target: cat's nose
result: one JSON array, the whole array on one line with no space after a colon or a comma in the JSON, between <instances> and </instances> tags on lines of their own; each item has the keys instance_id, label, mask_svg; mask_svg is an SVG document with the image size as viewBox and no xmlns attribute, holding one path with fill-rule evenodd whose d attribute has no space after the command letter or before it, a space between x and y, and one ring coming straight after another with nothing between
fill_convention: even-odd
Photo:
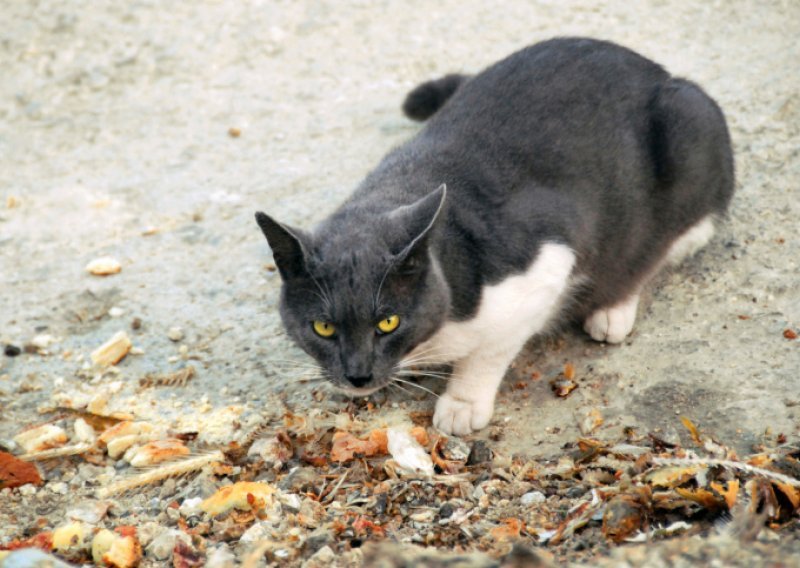
<instances>
[{"instance_id":1,"label":"cat's nose","mask_svg":"<svg viewBox=\"0 0 800 568\"><path fill-rule=\"evenodd\" d=\"M374 375L370 374L365 376L349 376L351 375L346 376L347 381L351 383L355 388L361 388L365 386L372 380L373 376Z\"/></svg>"}]
</instances>

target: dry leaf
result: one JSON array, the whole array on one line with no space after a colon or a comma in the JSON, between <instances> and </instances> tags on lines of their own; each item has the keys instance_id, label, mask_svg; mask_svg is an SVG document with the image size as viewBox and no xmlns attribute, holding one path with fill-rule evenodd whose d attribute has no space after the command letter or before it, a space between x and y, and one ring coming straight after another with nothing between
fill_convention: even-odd
<instances>
[{"instance_id":1,"label":"dry leaf","mask_svg":"<svg viewBox=\"0 0 800 568\"><path fill-rule=\"evenodd\" d=\"M778 488L781 493L783 493L790 502L793 508L796 512L800 507L800 490L797 488L785 483L775 482L774 485Z\"/></svg>"},{"instance_id":2,"label":"dry leaf","mask_svg":"<svg viewBox=\"0 0 800 568\"><path fill-rule=\"evenodd\" d=\"M40 426L28 429L14 437L14 441L22 447L26 453L34 453L61 446L67 442L67 435L63 429L52 424L45 424Z\"/></svg>"},{"instance_id":3,"label":"dry leaf","mask_svg":"<svg viewBox=\"0 0 800 568\"><path fill-rule=\"evenodd\" d=\"M703 444L700 438L699 432L697 428L691 420L685 416L681 416L680 419L682 423L689 431L692 439L697 445L702 446Z\"/></svg>"},{"instance_id":4,"label":"dry leaf","mask_svg":"<svg viewBox=\"0 0 800 568\"><path fill-rule=\"evenodd\" d=\"M199 507L211 516L216 516L234 509L246 511L258 511L272 503L275 490L271 485L263 482L238 482L232 485L221 488L213 495L202 502Z\"/></svg>"},{"instance_id":5,"label":"dry leaf","mask_svg":"<svg viewBox=\"0 0 800 568\"><path fill-rule=\"evenodd\" d=\"M740 484L738 479L735 479L727 483L727 488L723 489L722 484L715 482L711 482L709 485L723 497L729 510L732 510L737 500Z\"/></svg>"},{"instance_id":6,"label":"dry leaf","mask_svg":"<svg viewBox=\"0 0 800 568\"><path fill-rule=\"evenodd\" d=\"M672 488L681 485L695 477L704 468L696 464L691 466L671 466L660 468L649 473L645 476L645 480L652 485L656 487L663 487Z\"/></svg>"},{"instance_id":7,"label":"dry leaf","mask_svg":"<svg viewBox=\"0 0 800 568\"><path fill-rule=\"evenodd\" d=\"M675 490L678 494L684 498L696 503L709 510L715 511L726 506L726 501L717 497L714 493L703 488L689 489L677 487Z\"/></svg>"},{"instance_id":8,"label":"dry leaf","mask_svg":"<svg viewBox=\"0 0 800 568\"><path fill-rule=\"evenodd\" d=\"M645 511L643 506L637 496L625 495L620 495L610 500L607 504L603 515L602 528L603 534L609 539L617 543L621 542L633 533L641 528L645 521Z\"/></svg>"},{"instance_id":9,"label":"dry leaf","mask_svg":"<svg viewBox=\"0 0 800 568\"><path fill-rule=\"evenodd\" d=\"M14 488L27 484L42 485L42 480L35 465L19 459L8 453L4 452L0 452L0 490L7 488Z\"/></svg>"},{"instance_id":10,"label":"dry leaf","mask_svg":"<svg viewBox=\"0 0 800 568\"><path fill-rule=\"evenodd\" d=\"M333 436L333 442L330 457L332 461L341 463L352 460L356 454L366 457L374 456L379 452L380 448L379 444L370 440L361 440L349 432L337 431Z\"/></svg>"},{"instance_id":11,"label":"dry leaf","mask_svg":"<svg viewBox=\"0 0 800 568\"><path fill-rule=\"evenodd\" d=\"M191 450L180 440L173 438L151 441L138 448L133 448L126 453L125 459L134 467L144 467L153 465L180 457L189 455Z\"/></svg>"},{"instance_id":12,"label":"dry leaf","mask_svg":"<svg viewBox=\"0 0 800 568\"><path fill-rule=\"evenodd\" d=\"M501 542L514 539L519 538L521 531L525 529L525 525L523 521L515 518L509 518L501 520L504 524L494 528L490 532L490 536L496 541Z\"/></svg>"}]
</instances>

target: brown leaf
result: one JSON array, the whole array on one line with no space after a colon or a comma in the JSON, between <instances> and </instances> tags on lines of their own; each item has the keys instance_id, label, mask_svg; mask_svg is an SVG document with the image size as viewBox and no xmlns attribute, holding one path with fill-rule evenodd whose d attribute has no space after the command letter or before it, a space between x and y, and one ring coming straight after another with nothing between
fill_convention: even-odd
<instances>
[{"instance_id":1,"label":"brown leaf","mask_svg":"<svg viewBox=\"0 0 800 568\"><path fill-rule=\"evenodd\" d=\"M636 496L626 495L619 495L608 502L603 516L602 527L602 531L605 537L616 543L621 542L633 533L641 528L645 522L646 517L644 508Z\"/></svg>"},{"instance_id":2,"label":"brown leaf","mask_svg":"<svg viewBox=\"0 0 800 568\"><path fill-rule=\"evenodd\" d=\"M702 467L693 465L691 466L669 466L657 469L649 473L645 476L645 480L652 485L656 487L666 487L671 488L681 485L695 477Z\"/></svg>"},{"instance_id":3,"label":"brown leaf","mask_svg":"<svg viewBox=\"0 0 800 568\"><path fill-rule=\"evenodd\" d=\"M699 431L692 421L688 418L684 416L681 416L680 419L682 423L689 431L693 441L698 445L701 446L703 445L699 435Z\"/></svg>"},{"instance_id":4,"label":"brown leaf","mask_svg":"<svg viewBox=\"0 0 800 568\"><path fill-rule=\"evenodd\" d=\"M5 544L0 544L0 550L5 551L15 550L25 548L37 548L45 551L50 552L53 546L52 539L52 532L43 532L27 539L19 540L14 540Z\"/></svg>"},{"instance_id":5,"label":"brown leaf","mask_svg":"<svg viewBox=\"0 0 800 568\"><path fill-rule=\"evenodd\" d=\"M509 518L502 520L503 525L493 528L490 532L491 537L496 541L500 542L519 538L521 531L525 529L525 525L523 521L515 518Z\"/></svg>"},{"instance_id":6,"label":"brown leaf","mask_svg":"<svg viewBox=\"0 0 800 568\"><path fill-rule=\"evenodd\" d=\"M351 461L358 454L365 457L369 457L378 453L380 449L378 443L370 440L361 440L349 432L337 431L333 437L333 442L330 456L332 461L337 462L344 462Z\"/></svg>"},{"instance_id":7,"label":"brown leaf","mask_svg":"<svg viewBox=\"0 0 800 568\"><path fill-rule=\"evenodd\" d=\"M796 487L791 486L791 485L779 482L775 482L774 484L779 490L788 499L792 506L794 511L800 509L800 490Z\"/></svg>"},{"instance_id":8,"label":"brown leaf","mask_svg":"<svg viewBox=\"0 0 800 568\"><path fill-rule=\"evenodd\" d=\"M563 370L563 374L566 379L572 381L575 377L575 368L573 364L568 362L569 363L565 363Z\"/></svg>"},{"instance_id":9,"label":"brown leaf","mask_svg":"<svg viewBox=\"0 0 800 568\"><path fill-rule=\"evenodd\" d=\"M727 505L725 500L719 498L711 492L703 488L692 489L680 488L676 488L675 491L681 496L693 502L694 502L711 511L715 511L724 508L722 507Z\"/></svg>"},{"instance_id":10,"label":"brown leaf","mask_svg":"<svg viewBox=\"0 0 800 568\"><path fill-rule=\"evenodd\" d=\"M709 485L723 497L729 510L732 510L737 500L740 485L739 480L735 479L727 483L727 488L723 489L722 484L715 482L711 482Z\"/></svg>"},{"instance_id":11,"label":"brown leaf","mask_svg":"<svg viewBox=\"0 0 800 568\"><path fill-rule=\"evenodd\" d=\"M4 452L0 452L0 489L13 488L21 486L30 483L36 485L42 485L42 480L35 465L17 458L11 454Z\"/></svg>"}]
</instances>

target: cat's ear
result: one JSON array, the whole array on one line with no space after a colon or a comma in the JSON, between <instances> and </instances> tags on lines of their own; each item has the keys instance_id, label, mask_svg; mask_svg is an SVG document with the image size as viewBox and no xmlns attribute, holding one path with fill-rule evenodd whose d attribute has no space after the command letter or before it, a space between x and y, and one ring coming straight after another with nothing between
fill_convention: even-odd
<instances>
[{"instance_id":1,"label":"cat's ear","mask_svg":"<svg viewBox=\"0 0 800 568\"><path fill-rule=\"evenodd\" d=\"M427 244L428 238L442 212L447 194L446 185L442 184L434 191L410 205L399 207L390 214L391 221L404 232L405 238L400 247L400 252L396 255L395 266L404 271L412 271L423 263L427 256Z\"/></svg>"},{"instance_id":2,"label":"cat's ear","mask_svg":"<svg viewBox=\"0 0 800 568\"><path fill-rule=\"evenodd\" d=\"M256 212L255 219L265 236L273 253L273 257L282 277L286 281L306 275L306 260L307 254L301 240L300 232L278 222L263 212Z\"/></svg>"}]
</instances>

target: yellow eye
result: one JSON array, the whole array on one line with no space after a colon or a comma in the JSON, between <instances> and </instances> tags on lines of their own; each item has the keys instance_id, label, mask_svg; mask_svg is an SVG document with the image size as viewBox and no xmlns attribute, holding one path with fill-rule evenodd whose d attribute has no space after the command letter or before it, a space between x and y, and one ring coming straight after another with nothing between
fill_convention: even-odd
<instances>
[{"instance_id":1,"label":"yellow eye","mask_svg":"<svg viewBox=\"0 0 800 568\"><path fill-rule=\"evenodd\" d=\"M335 327L330 323L317 320L313 322L313 328L315 332L320 336L324 338L331 338L335 333Z\"/></svg>"},{"instance_id":2,"label":"yellow eye","mask_svg":"<svg viewBox=\"0 0 800 568\"><path fill-rule=\"evenodd\" d=\"M382 333L390 333L394 331L399 326L400 320L399 316L395 315L392 315L380 321L377 325L378 330Z\"/></svg>"}]
</instances>

